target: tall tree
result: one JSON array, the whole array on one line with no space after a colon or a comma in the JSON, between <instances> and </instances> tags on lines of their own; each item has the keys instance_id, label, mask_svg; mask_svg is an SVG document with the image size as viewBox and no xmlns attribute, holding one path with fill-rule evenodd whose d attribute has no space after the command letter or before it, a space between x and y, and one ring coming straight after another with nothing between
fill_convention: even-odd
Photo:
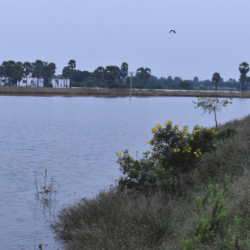
<instances>
[{"instance_id":1,"label":"tall tree","mask_svg":"<svg viewBox=\"0 0 250 250\"><path fill-rule=\"evenodd\" d=\"M34 75L37 79L37 88L39 85L39 80L42 76L42 72L44 64L41 60L36 60L35 64L33 65L35 66L34 71Z\"/></svg>"},{"instance_id":2,"label":"tall tree","mask_svg":"<svg viewBox=\"0 0 250 250\"><path fill-rule=\"evenodd\" d=\"M48 72L50 72L50 76L49 83L51 83L52 79L55 75L56 69L56 64L54 63L49 63L49 65L48 66L50 71Z\"/></svg>"},{"instance_id":3,"label":"tall tree","mask_svg":"<svg viewBox=\"0 0 250 250\"><path fill-rule=\"evenodd\" d=\"M247 76L246 76L249 70L249 64L246 62L242 62L239 66L239 70L241 75L240 76L240 80L239 78L241 90L244 91L244 85L246 82Z\"/></svg>"},{"instance_id":4,"label":"tall tree","mask_svg":"<svg viewBox=\"0 0 250 250\"><path fill-rule=\"evenodd\" d=\"M70 86L68 87L71 87L72 76L72 72L75 67L76 69L76 61L74 60L70 60L68 63L69 68L70 66L71 71L70 82Z\"/></svg>"},{"instance_id":5,"label":"tall tree","mask_svg":"<svg viewBox=\"0 0 250 250\"><path fill-rule=\"evenodd\" d=\"M15 66L14 64L12 71L12 75L11 73L12 77L13 85L16 85L17 87L17 82L19 82L19 86L20 86L20 82L22 79L24 75L24 71L22 66L20 64L16 64Z\"/></svg>"},{"instance_id":6,"label":"tall tree","mask_svg":"<svg viewBox=\"0 0 250 250\"><path fill-rule=\"evenodd\" d=\"M101 66L99 66L93 73L95 78L99 81L99 83L103 82L105 79L105 68Z\"/></svg>"},{"instance_id":7,"label":"tall tree","mask_svg":"<svg viewBox=\"0 0 250 250\"><path fill-rule=\"evenodd\" d=\"M50 78L51 74L50 71L50 67L48 65L44 65L46 66L43 66L41 75L44 81L43 84L44 82L44 87L48 87L49 81L50 83Z\"/></svg>"},{"instance_id":8,"label":"tall tree","mask_svg":"<svg viewBox=\"0 0 250 250\"><path fill-rule=\"evenodd\" d=\"M195 83L198 83L199 80L197 76L196 75L193 79L194 84Z\"/></svg>"},{"instance_id":9,"label":"tall tree","mask_svg":"<svg viewBox=\"0 0 250 250\"><path fill-rule=\"evenodd\" d=\"M138 77L140 81L144 83L144 86L146 82L149 78L151 74L151 69L149 68L145 68L141 67L139 68L138 68L136 72L136 76ZM142 85L141 86L142 88Z\"/></svg>"},{"instance_id":10,"label":"tall tree","mask_svg":"<svg viewBox=\"0 0 250 250\"><path fill-rule=\"evenodd\" d=\"M65 80L66 78L66 82L68 78L69 80L71 75L71 70L69 66L63 68L62 76ZM66 86L67 88L67 83Z\"/></svg>"},{"instance_id":11,"label":"tall tree","mask_svg":"<svg viewBox=\"0 0 250 250\"><path fill-rule=\"evenodd\" d=\"M112 86L118 79L120 75L120 71L119 67L115 66L106 66L105 73L105 81L109 84L109 88L112 88Z\"/></svg>"},{"instance_id":12,"label":"tall tree","mask_svg":"<svg viewBox=\"0 0 250 250\"><path fill-rule=\"evenodd\" d=\"M128 64L125 62L123 62L120 69L120 76L124 84L126 81L126 79L128 75Z\"/></svg>"},{"instance_id":13,"label":"tall tree","mask_svg":"<svg viewBox=\"0 0 250 250\"><path fill-rule=\"evenodd\" d=\"M15 62L11 60L9 61L4 61L2 64L3 67L4 65L4 74L5 78L8 78L8 82L9 86L11 86L12 80L11 78L14 65L15 65Z\"/></svg>"},{"instance_id":14,"label":"tall tree","mask_svg":"<svg viewBox=\"0 0 250 250\"><path fill-rule=\"evenodd\" d=\"M221 78L220 74L217 72L216 72L213 74L212 81L214 81L216 85L216 92L217 90L217 86L219 81L220 83Z\"/></svg>"},{"instance_id":15,"label":"tall tree","mask_svg":"<svg viewBox=\"0 0 250 250\"><path fill-rule=\"evenodd\" d=\"M28 86L28 82L27 78L28 80L28 76L32 71L32 66L30 62L24 62L22 66L23 66L24 72L25 77L26 75L26 88Z\"/></svg>"}]
</instances>

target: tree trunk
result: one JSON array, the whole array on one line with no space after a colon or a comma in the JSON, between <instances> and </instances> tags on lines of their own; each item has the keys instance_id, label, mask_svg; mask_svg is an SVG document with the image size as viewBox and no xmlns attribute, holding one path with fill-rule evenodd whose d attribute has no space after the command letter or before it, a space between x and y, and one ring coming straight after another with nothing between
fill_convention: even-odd
<instances>
[{"instance_id":1,"label":"tree trunk","mask_svg":"<svg viewBox=\"0 0 250 250\"><path fill-rule=\"evenodd\" d=\"M216 126L216 131L218 126L217 122L216 111L214 107L214 113Z\"/></svg>"}]
</instances>

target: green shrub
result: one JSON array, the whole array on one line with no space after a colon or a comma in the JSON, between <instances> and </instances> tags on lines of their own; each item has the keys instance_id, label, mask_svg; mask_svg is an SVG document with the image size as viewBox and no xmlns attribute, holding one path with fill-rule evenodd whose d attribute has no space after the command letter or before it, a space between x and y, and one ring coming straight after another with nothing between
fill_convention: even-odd
<instances>
[{"instance_id":1,"label":"green shrub","mask_svg":"<svg viewBox=\"0 0 250 250\"><path fill-rule=\"evenodd\" d=\"M193 174L196 167L196 163L202 154L214 151L216 148L214 142L217 132L211 129L195 126L192 133L188 132L188 127L185 125L181 131L178 126L173 126L171 121L167 121L164 129L159 123L151 130L154 136L152 140L147 143L151 145L152 152L148 151L143 153L144 155L143 159L135 160L129 155L129 151L125 150L123 155L120 153L116 153L119 158L117 162L120 164L120 169L125 176L119 179L119 187L122 189L127 188L148 193L148 190L153 190L158 188L167 192L172 195L182 195L193 182Z\"/></svg>"},{"instance_id":2,"label":"green shrub","mask_svg":"<svg viewBox=\"0 0 250 250\"><path fill-rule=\"evenodd\" d=\"M218 139L223 140L232 138L235 134L236 132L235 128L228 128L225 130L221 130L223 131L218 132L217 137Z\"/></svg>"}]
</instances>

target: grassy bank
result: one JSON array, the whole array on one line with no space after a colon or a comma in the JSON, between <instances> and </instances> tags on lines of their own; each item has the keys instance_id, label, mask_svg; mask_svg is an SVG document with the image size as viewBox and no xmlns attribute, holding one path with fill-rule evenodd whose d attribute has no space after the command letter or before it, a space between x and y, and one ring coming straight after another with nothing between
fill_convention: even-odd
<instances>
[{"instance_id":1,"label":"grassy bank","mask_svg":"<svg viewBox=\"0 0 250 250\"><path fill-rule=\"evenodd\" d=\"M58 219L52 226L57 234L57 239L64 243L66 249L126 250L139 249L147 250L151 249L166 250L178 249L182 250L205 249L250 249L250 241L248 237L250 233L250 148L250 115L241 120L234 120L219 127L219 132L228 128L235 128L236 133L231 139L219 140L215 143L217 149L213 152L202 155L195 171L192 185L184 196L172 197L161 191L155 191L146 195L138 192L126 190L121 191L116 187L101 192L93 199L84 199L61 210L58 215ZM211 226L212 230L206 227L206 223ZM225 180L225 174L231 178ZM217 215L217 211L221 208L221 212ZM212 220L220 216L219 220Z\"/></svg>"},{"instance_id":2,"label":"grassy bank","mask_svg":"<svg viewBox=\"0 0 250 250\"><path fill-rule=\"evenodd\" d=\"M38 87L40 88L34 87L18 87L0 86L0 95L23 96L85 96L108 97L126 97L130 96L130 89L102 89L80 88L50 88ZM147 90L138 90L132 89L132 96L142 97L159 96L171 96L182 97L180 96L189 97L197 97L201 95L211 97L215 96L218 97L223 97L238 98L240 93L228 92L210 92L188 91L169 91ZM250 98L250 92L242 93L242 98Z\"/></svg>"}]
</instances>

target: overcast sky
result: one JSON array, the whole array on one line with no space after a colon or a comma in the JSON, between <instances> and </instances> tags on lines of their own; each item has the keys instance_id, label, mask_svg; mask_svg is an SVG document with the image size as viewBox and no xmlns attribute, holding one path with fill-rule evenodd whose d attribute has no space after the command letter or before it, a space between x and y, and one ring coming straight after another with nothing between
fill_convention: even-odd
<instances>
[{"instance_id":1,"label":"overcast sky","mask_svg":"<svg viewBox=\"0 0 250 250\"><path fill-rule=\"evenodd\" d=\"M128 62L130 71L135 71L140 67L149 67L152 71L152 75L159 77L178 76L184 79L192 79L196 75L200 80L211 79L214 72L219 72L225 81L231 78L239 79L238 65L244 61L250 63L250 0L0 0L1 44L0 62L8 60L33 62L37 59L56 63L58 75L71 58L76 60L76 68L80 70L87 70L92 72L99 66L115 65L120 67L123 62ZM168 33L172 29L176 30L176 34Z\"/></svg>"}]
</instances>

